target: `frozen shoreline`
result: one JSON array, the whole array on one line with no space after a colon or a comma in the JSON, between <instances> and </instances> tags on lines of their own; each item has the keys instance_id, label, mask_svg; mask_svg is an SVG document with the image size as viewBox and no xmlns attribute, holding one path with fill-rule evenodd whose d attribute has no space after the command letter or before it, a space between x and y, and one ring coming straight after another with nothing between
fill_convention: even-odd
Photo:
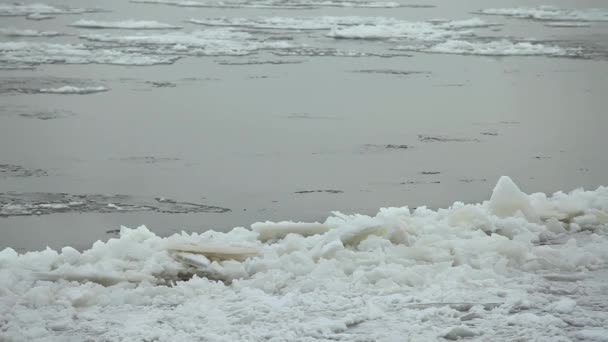
<instances>
[{"instance_id":1,"label":"frozen shoreline","mask_svg":"<svg viewBox=\"0 0 608 342\"><path fill-rule=\"evenodd\" d=\"M322 224L258 223L251 230L236 228L227 233L177 234L163 239L143 227L132 230L123 227L120 238L98 243L82 253L68 246L58 252L51 250L18 254L10 248L0 251L0 310L5 318L1 334L8 340L79 340L94 331L97 337L108 339L188 339L204 336L214 339L269 340L296 339L320 340L362 338L391 341L397 336L424 340L469 338L501 341L521 337L539 340L603 338L608 333L602 324L606 319L605 267L608 261L608 188L601 187L594 191L577 190L567 194L559 192L550 197L540 194L524 195L508 177L500 178L490 200L480 204L455 203L451 208L434 211L422 207L412 211L407 208L384 208L375 216L335 214Z\"/></svg>"}]
</instances>

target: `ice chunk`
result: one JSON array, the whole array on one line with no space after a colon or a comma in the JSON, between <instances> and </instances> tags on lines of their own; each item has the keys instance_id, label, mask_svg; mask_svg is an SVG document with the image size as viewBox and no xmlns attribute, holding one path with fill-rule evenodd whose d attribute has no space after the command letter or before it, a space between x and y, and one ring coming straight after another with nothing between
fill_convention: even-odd
<instances>
[{"instance_id":1,"label":"ice chunk","mask_svg":"<svg viewBox=\"0 0 608 342\"><path fill-rule=\"evenodd\" d=\"M539 218L531 204L526 194L522 192L514 182L508 176L502 176L499 180L494 189L490 200L488 204L488 207L491 212L500 217L508 217L516 215L519 210L529 222L539 222Z\"/></svg>"},{"instance_id":2,"label":"ice chunk","mask_svg":"<svg viewBox=\"0 0 608 342\"><path fill-rule=\"evenodd\" d=\"M575 308L577 304L576 301L569 298L563 298L558 301L550 306L553 311L564 314L569 313L571 313Z\"/></svg>"},{"instance_id":3,"label":"ice chunk","mask_svg":"<svg viewBox=\"0 0 608 342\"><path fill-rule=\"evenodd\" d=\"M456 340L464 338L473 337L477 335L477 333L472 330L468 327L464 325L459 326L453 327L446 331L441 334L442 337L449 340Z\"/></svg>"},{"instance_id":4,"label":"ice chunk","mask_svg":"<svg viewBox=\"0 0 608 342\"><path fill-rule=\"evenodd\" d=\"M308 236L325 233L330 230L330 226L325 224L318 223L292 222L282 221L284 222L272 222L269 221L265 222L258 222L251 225L251 229L258 234L258 239L261 241L275 240L283 238L289 234L296 234L304 236Z\"/></svg>"}]
</instances>

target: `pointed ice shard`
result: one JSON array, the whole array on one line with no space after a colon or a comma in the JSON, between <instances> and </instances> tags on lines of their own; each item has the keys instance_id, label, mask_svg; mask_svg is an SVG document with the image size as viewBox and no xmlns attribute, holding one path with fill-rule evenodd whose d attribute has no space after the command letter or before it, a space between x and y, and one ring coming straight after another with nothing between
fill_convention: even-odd
<instances>
[{"instance_id":1,"label":"pointed ice shard","mask_svg":"<svg viewBox=\"0 0 608 342\"><path fill-rule=\"evenodd\" d=\"M502 176L499 180L494 189L489 204L489 210L497 216L504 217L514 216L519 211L523 214L526 219L531 222L539 222L539 218L538 215L532 206L527 195L521 191L517 185L507 176Z\"/></svg>"}]
</instances>

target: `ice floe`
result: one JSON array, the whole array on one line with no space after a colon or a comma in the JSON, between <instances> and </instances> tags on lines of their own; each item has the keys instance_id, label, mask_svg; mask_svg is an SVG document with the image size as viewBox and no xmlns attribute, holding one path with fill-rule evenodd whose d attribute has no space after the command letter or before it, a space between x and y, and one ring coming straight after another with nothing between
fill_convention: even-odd
<instances>
[{"instance_id":1,"label":"ice floe","mask_svg":"<svg viewBox=\"0 0 608 342\"><path fill-rule=\"evenodd\" d=\"M81 44L56 44L32 42L15 41L11 42L0 42L0 65L8 67L28 65L47 64L103 64L126 65L145 65L170 64L180 58L176 56L156 55L143 54L136 52L124 51L112 48L99 48L91 47Z\"/></svg>"},{"instance_id":2,"label":"ice floe","mask_svg":"<svg viewBox=\"0 0 608 342\"><path fill-rule=\"evenodd\" d=\"M28 4L24 3L4 3L0 5L0 16L26 16L30 19L36 20L41 19L47 19L44 15L79 14L97 12L103 11L101 9L91 8L58 7L50 5L39 3Z\"/></svg>"},{"instance_id":3,"label":"ice floe","mask_svg":"<svg viewBox=\"0 0 608 342\"><path fill-rule=\"evenodd\" d=\"M52 37L64 35L63 33L52 31L42 31L31 29L27 29L5 28L0 28L0 35L4 35L8 37Z\"/></svg>"},{"instance_id":4,"label":"ice floe","mask_svg":"<svg viewBox=\"0 0 608 342\"><path fill-rule=\"evenodd\" d=\"M109 90L109 88L102 86L80 87L74 86L70 86L66 85L61 87L55 88L43 88L39 90L40 93L53 94L78 94L80 95L97 93L101 92L105 92Z\"/></svg>"},{"instance_id":5,"label":"ice floe","mask_svg":"<svg viewBox=\"0 0 608 342\"><path fill-rule=\"evenodd\" d=\"M332 0L267 0L245 1L202 1L180 0L129 0L134 3L159 4L182 7L196 7L219 8L247 8L270 9L310 9L326 7L340 7L363 8L393 8L403 6L397 2L352 1Z\"/></svg>"},{"instance_id":6,"label":"ice floe","mask_svg":"<svg viewBox=\"0 0 608 342\"><path fill-rule=\"evenodd\" d=\"M71 26L80 28L101 29L137 29L141 30L146 29L180 29L180 27L156 21L137 20L111 21L99 21L82 19L75 22L70 25Z\"/></svg>"},{"instance_id":7,"label":"ice floe","mask_svg":"<svg viewBox=\"0 0 608 342\"><path fill-rule=\"evenodd\" d=\"M433 53L474 55L497 56L538 56L561 57L585 57L584 51L580 48L567 48L554 45L544 44L540 42L516 42L505 39L490 41L471 41L454 39L435 44L424 45L401 46L394 48L398 50L415 51Z\"/></svg>"},{"instance_id":8,"label":"ice floe","mask_svg":"<svg viewBox=\"0 0 608 342\"><path fill-rule=\"evenodd\" d=\"M484 9L474 12L478 14L506 16L523 19L529 19L545 21L608 21L608 9L599 8L577 9L566 9L550 6L541 6L537 7L527 7L505 8Z\"/></svg>"}]
</instances>

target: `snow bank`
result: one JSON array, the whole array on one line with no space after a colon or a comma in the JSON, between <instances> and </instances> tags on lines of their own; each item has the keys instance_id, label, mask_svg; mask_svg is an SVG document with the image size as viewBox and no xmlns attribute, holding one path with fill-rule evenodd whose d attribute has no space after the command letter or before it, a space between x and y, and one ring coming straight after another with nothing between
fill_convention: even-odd
<instances>
[{"instance_id":1,"label":"snow bank","mask_svg":"<svg viewBox=\"0 0 608 342\"><path fill-rule=\"evenodd\" d=\"M168 24L155 21L130 20L120 21L104 21L86 20L82 19L75 22L70 25L70 26L82 28L101 29L180 29L180 27Z\"/></svg>"},{"instance_id":2,"label":"snow bank","mask_svg":"<svg viewBox=\"0 0 608 342\"><path fill-rule=\"evenodd\" d=\"M68 86L63 86L56 88L44 88L39 90L40 93L57 94L78 94L80 95L89 94L108 91L110 89L103 86L84 87Z\"/></svg>"},{"instance_id":3,"label":"snow bank","mask_svg":"<svg viewBox=\"0 0 608 342\"><path fill-rule=\"evenodd\" d=\"M563 9L551 6L540 6L538 7L525 7L509 8L487 9L480 10L476 12L477 14L506 16L524 19L530 19L546 21L608 21L608 9L593 8L585 9Z\"/></svg>"},{"instance_id":4,"label":"snow bank","mask_svg":"<svg viewBox=\"0 0 608 342\"><path fill-rule=\"evenodd\" d=\"M122 228L119 238L97 243L83 252L68 248L20 254L9 248L0 251L0 336L8 340L81 340L88 336L106 340L191 340L203 337L212 341L355 340L433 340L477 337L486 340L521 338L547 341L563 337L601 340L608 315L604 310L608 297L602 289L608 257L608 188L601 187L594 191L577 190L567 193L525 195L509 178L500 179L489 201L477 204L454 203L450 208L435 211L425 208L382 208L376 216L335 214L322 223L256 223L251 229L235 228L229 232L183 233L161 238L144 227L133 229Z\"/></svg>"}]
</instances>

